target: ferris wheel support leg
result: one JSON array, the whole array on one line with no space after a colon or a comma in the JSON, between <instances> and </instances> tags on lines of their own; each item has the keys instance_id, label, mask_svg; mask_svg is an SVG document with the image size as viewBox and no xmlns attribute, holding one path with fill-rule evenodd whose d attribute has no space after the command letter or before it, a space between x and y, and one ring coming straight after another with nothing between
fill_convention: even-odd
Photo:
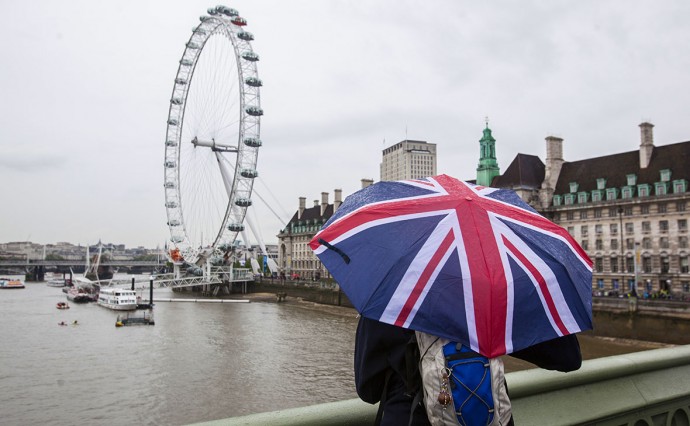
<instances>
[{"instance_id":1,"label":"ferris wheel support leg","mask_svg":"<svg viewBox=\"0 0 690 426\"><path fill-rule=\"evenodd\" d=\"M233 174L228 170L227 161L221 154L220 152L215 152L216 157L219 166L223 181L228 197L232 197L232 186Z\"/></svg>"},{"instance_id":2,"label":"ferris wheel support leg","mask_svg":"<svg viewBox=\"0 0 690 426\"><path fill-rule=\"evenodd\" d=\"M178 264L173 264L173 271L174 277L175 279L179 279L181 276L180 265Z\"/></svg>"}]
</instances>

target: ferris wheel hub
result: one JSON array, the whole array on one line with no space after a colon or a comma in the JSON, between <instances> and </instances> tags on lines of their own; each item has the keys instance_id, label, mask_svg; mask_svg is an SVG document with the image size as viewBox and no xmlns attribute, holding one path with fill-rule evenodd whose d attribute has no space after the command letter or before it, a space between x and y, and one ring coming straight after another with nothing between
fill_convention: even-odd
<instances>
[{"instance_id":1,"label":"ferris wheel hub","mask_svg":"<svg viewBox=\"0 0 690 426\"><path fill-rule=\"evenodd\" d=\"M231 152L235 153L239 151L237 146L221 144L216 142L213 138L209 141L200 140L195 136L190 142L196 147L209 147L213 151L227 152Z\"/></svg>"}]
</instances>

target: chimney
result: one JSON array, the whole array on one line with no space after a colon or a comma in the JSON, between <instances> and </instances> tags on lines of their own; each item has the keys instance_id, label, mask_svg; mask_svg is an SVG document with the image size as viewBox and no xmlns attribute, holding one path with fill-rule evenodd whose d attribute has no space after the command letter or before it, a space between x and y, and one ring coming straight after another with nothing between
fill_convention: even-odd
<instances>
[{"instance_id":1,"label":"chimney","mask_svg":"<svg viewBox=\"0 0 690 426\"><path fill-rule=\"evenodd\" d=\"M373 184L373 179L369 179L363 178L365 179L361 179L361 188L363 189Z\"/></svg>"},{"instance_id":2,"label":"chimney","mask_svg":"<svg viewBox=\"0 0 690 426\"><path fill-rule=\"evenodd\" d=\"M546 142L546 154L545 175L540 192L540 203L543 208L547 208L551 203L556 184L557 184L561 169L564 162L563 155L563 139L555 136L549 136L545 138Z\"/></svg>"},{"instance_id":3,"label":"chimney","mask_svg":"<svg viewBox=\"0 0 690 426\"><path fill-rule=\"evenodd\" d=\"M641 132L641 139L639 155L640 161L640 168L644 169L649 165L654 147L653 142L653 129L654 125L648 122L644 122L639 125Z\"/></svg>"},{"instance_id":4,"label":"chimney","mask_svg":"<svg viewBox=\"0 0 690 426\"><path fill-rule=\"evenodd\" d=\"M342 203L342 189L335 189L334 192L334 214Z\"/></svg>"},{"instance_id":5,"label":"chimney","mask_svg":"<svg viewBox=\"0 0 690 426\"><path fill-rule=\"evenodd\" d=\"M328 205L328 199L329 193L327 192L322 192L321 195L321 203L320 216L323 216Z\"/></svg>"},{"instance_id":6,"label":"chimney","mask_svg":"<svg viewBox=\"0 0 690 426\"><path fill-rule=\"evenodd\" d=\"M306 197L299 197L299 202L298 219L301 219L306 206Z\"/></svg>"},{"instance_id":7,"label":"chimney","mask_svg":"<svg viewBox=\"0 0 690 426\"><path fill-rule=\"evenodd\" d=\"M319 203L318 199L313 200L314 202L314 207L319 207Z\"/></svg>"}]
</instances>

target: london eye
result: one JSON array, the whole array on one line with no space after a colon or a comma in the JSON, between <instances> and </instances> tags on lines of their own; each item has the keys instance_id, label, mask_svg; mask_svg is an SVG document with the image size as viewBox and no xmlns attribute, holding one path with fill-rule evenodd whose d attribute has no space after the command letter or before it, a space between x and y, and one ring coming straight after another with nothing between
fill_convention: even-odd
<instances>
[{"instance_id":1,"label":"london eye","mask_svg":"<svg viewBox=\"0 0 690 426\"><path fill-rule=\"evenodd\" d=\"M245 29L247 22L233 8L218 6L208 9L208 14L200 17L200 24L193 29L180 60L170 100L165 143L164 178L165 201L173 261L199 265L228 251L244 228L245 217L248 207L252 205L252 189L258 173L256 168L259 149L262 144L260 137L260 118L263 114L260 104L260 88L262 84L257 72L258 55L252 48L253 35Z\"/></svg>"}]
</instances>

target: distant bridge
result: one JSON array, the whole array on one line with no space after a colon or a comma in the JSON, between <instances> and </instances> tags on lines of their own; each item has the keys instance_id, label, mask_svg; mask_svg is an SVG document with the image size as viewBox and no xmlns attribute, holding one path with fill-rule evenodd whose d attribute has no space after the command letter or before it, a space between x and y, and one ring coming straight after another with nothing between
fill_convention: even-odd
<instances>
[{"instance_id":1,"label":"distant bridge","mask_svg":"<svg viewBox=\"0 0 690 426\"><path fill-rule=\"evenodd\" d=\"M86 259L76 260L42 260L24 259L22 260L0 260L0 268L5 267L27 267L25 268L40 266L57 266L80 267L86 264ZM103 259L99 264L101 266L128 267L151 267L153 268L165 266L165 262L153 261L118 260L107 260Z\"/></svg>"}]
</instances>

